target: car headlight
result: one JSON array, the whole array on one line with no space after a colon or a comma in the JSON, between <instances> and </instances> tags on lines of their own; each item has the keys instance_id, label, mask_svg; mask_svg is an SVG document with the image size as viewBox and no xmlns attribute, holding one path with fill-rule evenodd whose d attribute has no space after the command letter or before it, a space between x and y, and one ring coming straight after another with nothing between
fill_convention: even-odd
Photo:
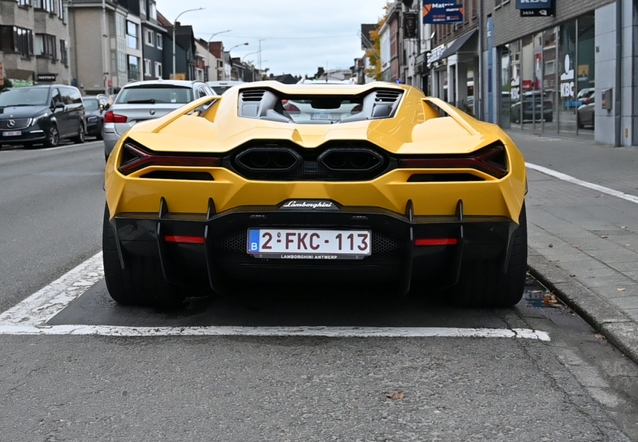
<instances>
[{"instance_id":1,"label":"car headlight","mask_svg":"<svg viewBox=\"0 0 638 442\"><path fill-rule=\"evenodd\" d=\"M40 122L40 121L49 116L49 114L47 113L45 113L41 115L33 118L31 120L30 126L34 126Z\"/></svg>"}]
</instances>

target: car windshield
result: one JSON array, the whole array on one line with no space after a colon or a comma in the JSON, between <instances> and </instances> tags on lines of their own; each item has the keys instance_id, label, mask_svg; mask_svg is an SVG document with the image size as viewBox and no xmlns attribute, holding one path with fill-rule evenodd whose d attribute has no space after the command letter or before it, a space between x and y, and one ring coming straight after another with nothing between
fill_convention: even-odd
<instances>
[{"instance_id":1,"label":"car windshield","mask_svg":"<svg viewBox=\"0 0 638 442\"><path fill-rule=\"evenodd\" d=\"M83 100L84 106L86 111L93 111L98 110L98 100L93 98L84 98Z\"/></svg>"},{"instance_id":2,"label":"car windshield","mask_svg":"<svg viewBox=\"0 0 638 442\"><path fill-rule=\"evenodd\" d=\"M128 87L121 90L117 97L115 104L143 104L166 103L176 103L185 104L193 101L193 93L191 87L183 87L172 85L148 85L136 87Z\"/></svg>"},{"instance_id":3,"label":"car windshield","mask_svg":"<svg viewBox=\"0 0 638 442\"><path fill-rule=\"evenodd\" d=\"M3 91L0 95L0 106L6 107L7 106L27 106L40 105L44 106L47 105L48 89L44 88L18 88Z\"/></svg>"}]
</instances>

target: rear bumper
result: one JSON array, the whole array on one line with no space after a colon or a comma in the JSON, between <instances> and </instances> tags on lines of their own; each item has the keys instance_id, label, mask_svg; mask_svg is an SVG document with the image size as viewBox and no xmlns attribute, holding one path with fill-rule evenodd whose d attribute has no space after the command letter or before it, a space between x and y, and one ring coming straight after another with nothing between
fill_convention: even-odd
<instances>
[{"instance_id":1,"label":"rear bumper","mask_svg":"<svg viewBox=\"0 0 638 442\"><path fill-rule=\"evenodd\" d=\"M170 282L185 286L209 287L217 292L226 293L260 285L298 287L351 283L361 286L381 287L387 286L405 294L412 285L422 281L433 287L453 286L457 281L461 265L477 259L503 258L505 264L512 233L518 225L507 217L463 216L461 202L455 216L412 216L409 204L404 216L382 209L370 207L342 207L337 211L284 211L272 206L247 206L216 214L211 210L208 215L171 213L164 210L162 215L151 213L120 213L111 220L118 241L122 265L126 268L128 256L135 255L159 257L165 278ZM352 229L370 229L372 233L372 254L362 259L353 260L347 259L319 260L258 258L247 253L248 228L267 228ZM449 245L417 246L415 239L452 239ZM200 243L167 241L167 237L201 238Z\"/></svg>"}]
</instances>

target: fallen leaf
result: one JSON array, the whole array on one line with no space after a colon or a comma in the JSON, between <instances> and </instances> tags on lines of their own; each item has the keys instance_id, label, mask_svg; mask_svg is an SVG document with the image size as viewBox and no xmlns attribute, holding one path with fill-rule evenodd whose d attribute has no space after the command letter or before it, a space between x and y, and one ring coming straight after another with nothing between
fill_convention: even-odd
<instances>
[{"instance_id":1,"label":"fallen leaf","mask_svg":"<svg viewBox=\"0 0 638 442\"><path fill-rule=\"evenodd\" d=\"M549 306L547 305L552 305L558 303L558 301L556 297L553 293L549 293L547 294L546 294L543 300L544 305Z\"/></svg>"},{"instance_id":2,"label":"fallen leaf","mask_svg":"<svg viewBox=\"0 0 638 442\"><path fill-rule=\"evenodd\" d=\"M386 394L386 397L391 399L394 400L399 400L404 398L404 393L400 392L392 392L394 393L390 393Z\"/></svg>"},{"instance_id":3,"label":"fallen leaf","mask_svg":"<svg viewBox=\"0 0 638 442\"><path fill-rule=\"evenodd\" d=\"M570 274L570 277L574 277L577 275L573 274Z\"/></svg>"},{"instance_id":4,"label":"fallen leaf","mask_svg":"<svg viewBox=\"0 0 638 442\"><path fill-rule=\"evenodd\" d=\"M574 245L571 247L575 248L580 249L580 246L578 245Z\"/></svg>"},{"instance_id":5,"label":"fallen leaf","mask_svg":"<svg viewBox=\"0 0 638 442\"><path fill-rule=\"evenodd\" d=\"M549 248L553 248L553 244L549 244Z\"/></svg>"},{"instance_id":6,"label":"fallen leaf","mask_svg":"<svg viewBox=\"0 0 638 442\"><path fill-rule=\"evenodd\" d=\"M621 292L625 291L627 289L623 288L617 288L618 291Z\"/></svg>"},{"instance_id":7,"label":"fallen leaf","mask_svg":"<svg viewBox=\"0 0 638 442\"><path fill-rule=\"evenodd\" d=\"M599 339L605 340L606 338L605 336L599 333L598 333L594 336Z\"/></svg>"}]
</instances>

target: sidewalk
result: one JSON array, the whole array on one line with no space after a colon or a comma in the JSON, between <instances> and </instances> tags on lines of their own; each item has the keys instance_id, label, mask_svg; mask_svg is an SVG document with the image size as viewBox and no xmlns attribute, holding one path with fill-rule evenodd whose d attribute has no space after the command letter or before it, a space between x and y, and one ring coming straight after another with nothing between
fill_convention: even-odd
<instances>
[{"instance_id":1,"label":"sidewalk","mask_svg":"<svg viewBox=\"0 0 638 442\"><path fill-rule=\"evenodd\" d=\"M557 137L547 134L540 136L511 129L509 134L524 154L528 167L529 190L527 200L529 256L528 261L530 272L630 358L638 364L638 148L617 148L596 144L592 141Z\"/></svg>"}]
</instances>

